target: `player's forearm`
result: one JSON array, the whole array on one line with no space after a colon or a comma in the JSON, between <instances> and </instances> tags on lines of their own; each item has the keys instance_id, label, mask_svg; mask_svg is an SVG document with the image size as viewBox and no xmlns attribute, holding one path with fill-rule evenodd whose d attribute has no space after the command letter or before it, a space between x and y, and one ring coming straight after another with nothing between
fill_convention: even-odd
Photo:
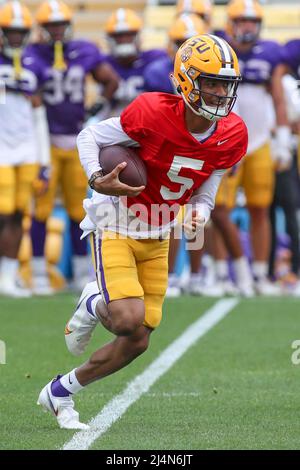
<instances>
[{"instance_id":1,"label":"player's forearm","mask_svg":"<svg viewBox=\"0 0 300 470\"><path fill-rule=\"evenodd\" d=\"M88 178L89 179L93 173L102 169L99 162L99 150L100 146L96 143L90 126L85 129L78 135L77 140L77 145L79 153L80 160L83 167Z\"/></svg>"},{"instance_id":2,"label":"player's forearm","mask_svg":"<svg viewBox=\"0 0 300 470\"><path fill-rule=\"evenodd\" d=\"M209 220L211 212L214 208L217 192L222 178L226 170L217 170L211 175L199 189L195 191L192 197L188 203L200 213L205 219L205 223Z\"/></svg>"},{"instance_id":3,"label":"player's forearm","mask_svg":"<svg viewBox=\"0 0 300 470\"><path fill-rule=\"evenodd\" d=\"M98 67L93 74L95 80L103 86L102 96L109 101L112 99L115 92L118 88L119 84L119 77L115 71L109 63L103 62Z\"/></svg>"},{"instance_id":4,"label":"player's forearm","mask_svg":"<svg viewBox=\"0 0 300 470\"><path fill-rule=\"evenodd\" d=\"M118 88L119 84L120 83L116 80L113 81L109 80L108 82L103 85L103 88L102 95L108 102L111 101L115 93Z\"/></svg>"},{"instance_id":5,"label":"player's forearm","mask_svg":"<svg viewBox=\"0 0 300 470\"><path fill-rule=\"evenodd\" d=\"M129 145L136 145L136 142L131 139L123 130L119 118L112 118L100 122L95 125L86 127L77 137L77 146L81 163L89 179L93 173L100 170L101 168L99 160L99 153L101 148L107 146L116 144Z\"/></svg>"}]
</instances>

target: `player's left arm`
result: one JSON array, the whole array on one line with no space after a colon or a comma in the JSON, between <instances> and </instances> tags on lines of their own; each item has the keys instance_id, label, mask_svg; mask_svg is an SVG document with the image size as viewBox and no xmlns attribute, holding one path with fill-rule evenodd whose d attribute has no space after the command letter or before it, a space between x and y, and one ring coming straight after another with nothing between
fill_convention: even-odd
<instances>
[{"instance_id":1,"label":"player's left arm","mask_svg":"<svg viewBox=\"0 0 300 470\"><path fill-rule=\"evenodd\" d=\"M94 121L98 121L106 119L109 117L111 108L111 102L114 95L119 85L120 78L113 68L108 62L103 61L98 63L95 68L90 72L94 80L101 85L101 94L97 96L95 103L86 110L86 120L88 124L92 123ZM92 118L91 122L89 120Z\"/></svg>"},{"instance_id":2,"label":"player's left arm","mask_svg":"<svg viewBox=\"0 0 300 470\"><path fill-rule=\"evenodd\" d=\"M279 64L274 68L271 80L270 89L274 105L276 116L276 135L274 149L274 156L277 163L277 170L282 171L290 167L292 156L292 139L291 130L288 119L286 102L282 79L287 70L286 66L283 64Z\"/></svg>"},{"instance_id":3,"label":"player's left arm","mask_svg":"<svg viewBox=\"0 0 300 470\"><path fill-rule=\"evenodd\" d=\"M38 177L34 185L37 195L42 195L47 191L49 182L50 174L50 142L48 124L47 119L46 110L43 104L41 96L37 94L32 96L29 98L31 102L33 109L33 116L36 132L36 136L39 155L39 159L40 169Z\"/></svg>"},{"instance_id":4,"label":"player's left arm","mask_svg":"<svg viewBox=\"0 0 300 470\"><path fill-rule=\"evenodd\" d=\"M203 229L210 217L211 211L214 209L217 192L222 178L227 170L219 169L221 170L215 170L205 182L196 190L194 192L186 207L186 213L183 225L185 230L188 234L195 233L195 234Z\"/></svg>"},{"instance_id":5,"label":"player's left arm","mask_svg":"<svg viewBox=\"0 0 300 470\"><path fill-rule=\"evenodd\" d=\"M91 73L93 77L96 82L102 85L103 89L102 96L105 100L110 101L112 98L119 85L119 77L110 64L104 61L97 65Z\"/></svg>"}]
</instances>

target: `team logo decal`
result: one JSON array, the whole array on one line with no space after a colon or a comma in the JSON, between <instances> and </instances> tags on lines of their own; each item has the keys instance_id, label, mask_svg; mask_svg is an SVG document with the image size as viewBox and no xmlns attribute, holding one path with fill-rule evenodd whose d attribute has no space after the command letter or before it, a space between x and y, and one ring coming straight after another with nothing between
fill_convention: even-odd
<instances>
[{"instance_id":1,"label":"team logo decal","mask_svg":"<svg viewBox=\"0 0 300 470\"><path fill-rule=\"evenodd\" d=\"M192 48L190 47L186 47L183 51L181 55L181 61L183 62L187 62L185 61L189 60L192 55Z\"/></svg>"}]
</instances>

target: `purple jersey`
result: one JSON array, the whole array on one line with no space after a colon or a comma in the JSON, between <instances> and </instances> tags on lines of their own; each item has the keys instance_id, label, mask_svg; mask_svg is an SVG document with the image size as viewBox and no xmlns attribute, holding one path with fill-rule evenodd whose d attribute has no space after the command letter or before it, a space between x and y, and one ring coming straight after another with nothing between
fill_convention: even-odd
<instances>
[{"instance_id":1,"label":"purple jersey","mask_svg":"<svg viewBox=\"0 0 300 470\"><path fill-rule=\"evenodd\" d=\"M112 56L107 56L107 60L122 79L117 90L115 93L114 97L117 107L124 108L140 94L145 91L145 79L144 75L146 69L149 64L158 59L166 56L166 51L155 49L141 52L136 60L128 68L122 65Z\"/></svg>"},{"instance_id":2,"label":"purple jersey","mask_svg":"<svg viewBox=\"0 0 300 470\"><path fill-rule=\"evenodd\" d=\"M166 56L158 59L151 63L146 67L144 75L145 83L145 91L155 91L169 93L174 93L174 88L171 81L170 77L170 73L173 72L174 65L173 61L170 56Z\"/></svg>"},{"instance_id":3,"label":"purple jersey","mask_svg":"<svg viewBox=\"0 0 300 470\"><path fill-rule=\"evenodd\" d=\"M0 77L1 83L5 83L5 90L18 93L22 93L26 95L32 95L36 93L38 88L38 79L35 73L27 67L26 62L26 58L22 57L22 68L21 72L20 77L16 77L15 70L13 64L13 60L0 53Z\"/></svg>"},{"instance_id":4,"label":"purple jersey","mask_svg":"<svg viewBox=\"0 0 300 470\"><path fill-rule=\"evenodd\" d=\"M73 40L64 45L64 58L67 67L65 71L57 70L53 68L54 56L54 50L53 46L46 44L32 44L26 50L26 60L31 62L31 68L36 71L38 75L44 102L46 106L50 133L53 135L74 135L79 133L82 129L85 112L84 108L85 98L85 83L86 75L93 71L98 65L104 61L104 57L96 46L89 42L81 40Z\"/></svg>"},{"instance_id":5,"label":"purple jersey","mask_svg":"<svg viewBox=\"0 0 300 470\"><path fill-rule=\"evenodd\" d=\"M247 52L241 52L236 47L234 48L238 58L242 79L242 83L263 84L268 84L270 81L274 70L276 66L283 62L283 47L274 41L259 39L253 47ZM223 31L218 31L217 35L225 39L230 45L230 37Z\"/></svg>"},{"instance_id":6,"label":"purple jersey","mask_svg":"<svg viewBox=\"0 0 300 470\"><path fill-rule=\"evenodd\" d=\"M286 43L286 44L283 48L283 60L291 69L294 75L299 79L300 79L300 39L295 39Z\"/></svg>"}]
</instances>

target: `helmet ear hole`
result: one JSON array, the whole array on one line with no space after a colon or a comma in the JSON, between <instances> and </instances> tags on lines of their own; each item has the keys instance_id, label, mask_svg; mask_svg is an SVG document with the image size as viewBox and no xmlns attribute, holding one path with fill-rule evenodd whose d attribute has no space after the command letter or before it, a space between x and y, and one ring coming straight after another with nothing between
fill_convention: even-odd
<instances>
[{"instance_id":1,"label":"helmet ear hole","mask_svg":"<svg viewBox=\"0 0 300 470\"><path fill-rule=\"evenodd\" d=\"M182 89L180 85L177 87L177 93L180 93L178 94L182 93Z\"/></svg>"}]
</instances>

